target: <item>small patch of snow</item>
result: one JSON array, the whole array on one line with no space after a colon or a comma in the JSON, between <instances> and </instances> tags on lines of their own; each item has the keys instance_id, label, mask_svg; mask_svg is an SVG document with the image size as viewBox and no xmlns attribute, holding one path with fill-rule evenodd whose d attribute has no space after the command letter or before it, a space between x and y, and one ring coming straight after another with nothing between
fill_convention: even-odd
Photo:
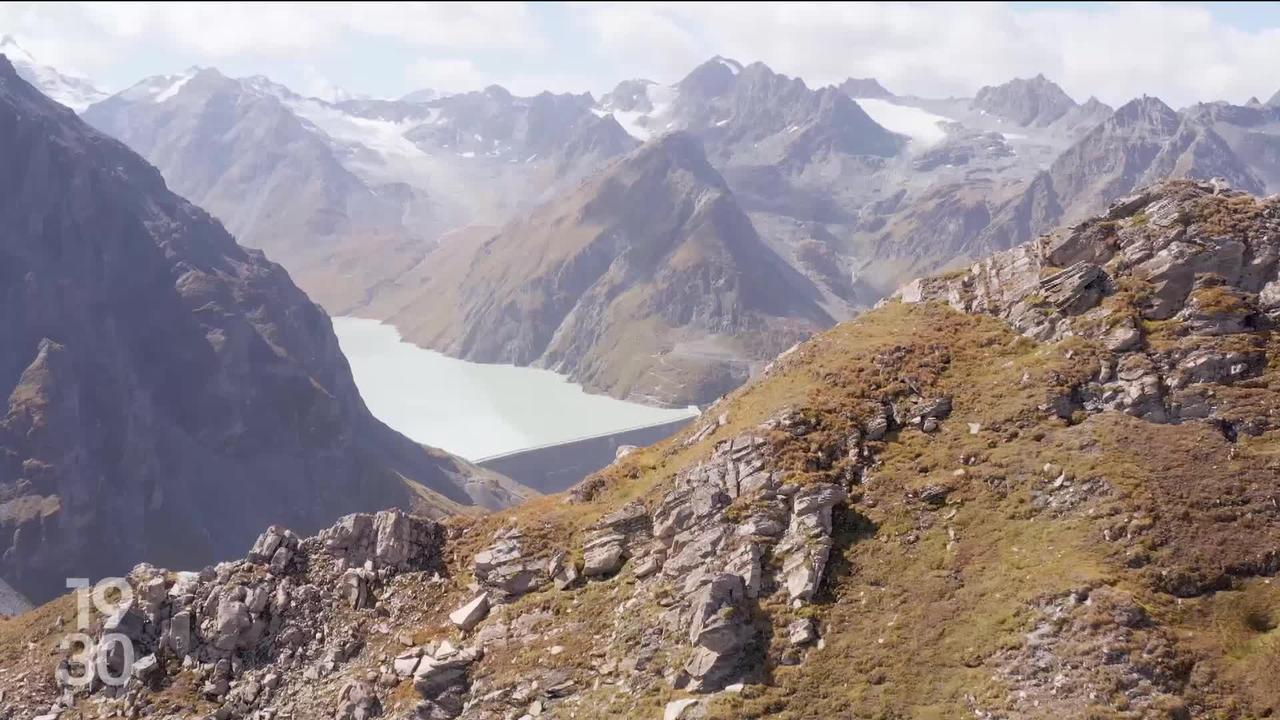
<instances>
[{"instance_id":1,"label":"small patch of snow","mask_svg":"<svg viewBox=\"0 0 1280 720\"><path fill-rule=\"evenodd\" d=\"M923 146L932 145L946 138L946 131L939 123L950 122L950 118L940 116L912 106L902 105L883 99L865 98L855 98L856 103L877 123L891 131L908 136L915 142Z\"/></svg>"},{"instance_id":2,"label":"small patch of snow","mask_svg":"<svg viewBox=\"0 0 1280 720\"><path fill-rule=\"evenodd\" d=\"M162 89L151 98L152 102L158 103L162 103L176 96L179 92L194 76L195 72L188 72L178 76L166 87Z\"/></svg>"},{"instance_id":3,"label":"small patch of snow","mask_svg":"<svg viewBox=\"0 0 1280 720\"><path fill-rule=\"evenodd\" d=\"M735 61L724 58L718 58L719 62L730 70L735 76L742 70L742 66Z\"/></svg>"},{"instance_id":4,"label":"small patch of snow","mask_svg":"<svg viewBox=\"0 0 1280 720\"><path fill-rule=\"evenodd\" d=\"M309 122L335 141L362 146L383 156L420 157L424 155L420 148L404 136L405 132L415 127L416 123L412 121L401 123L392 121L360 117L346 113L337 107L318 100L295 97L285 99L286 104L300 117Z\"/></svg>"}]
</instances>

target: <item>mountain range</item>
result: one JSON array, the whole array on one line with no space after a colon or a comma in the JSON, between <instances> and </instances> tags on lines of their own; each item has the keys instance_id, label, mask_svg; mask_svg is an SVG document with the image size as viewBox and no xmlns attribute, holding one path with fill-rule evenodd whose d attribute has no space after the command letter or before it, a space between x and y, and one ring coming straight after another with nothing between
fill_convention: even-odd
<instances>
[{"instance_id":1,"label":"mountain range","mask_svg":"<svg viewBox=\"0 0 1280 720\"><path fill-rule=\"evenodd\" d=\"M317 529L343 513L399 506L437 517L474 507L501 508L529 494L517 484L449 455L411 442L371 417L356 389L327 315L293 284L285 270L258 251L244 249L207 213L169 191L159 172L118 141L103 135L29 85L6 59L0 63L0 226L0 399L0 577L28 598L44 600L65 589L64 578L119 574L146 558L195 567L243 551L265 522Z\"/></svg>"},{"instance_id":2,"label":"mountain range","mask_svg":"<svg viewBox=\"0 0 1280 720\"><path fill-rule=\"evenodd\" d=\"M765 67L715 56L670 87L642 79L624 81L603 96L565 94L517 98L498 86L456 95L422 91L398 100L349 99L337 103L301 96L263 77L231 79L209 68L149 79L86 108L89 124L124 141L157 166L175 189L215 214L246 244L264 249L330 312L391 321L415 342L469 359L512 361L556 368L596 391L662 404L706 403L741 380L789 334L761 329L757 348L733 347L718 340L714 324L677 322L680 332L667 332L673 318L699 314L692 292L669 298L678 308L639 307L613 319L618 332L644 340L631 347L600 337L585 340L566 306L539 317L535 337L511 338L503 327L530 315L462 305L438 316L432 292L502 295L517 287L542 298L584 283L586 276L547 281L547 268L512 251L520 233L546 234L546 219L580 203L634 149L674 131L693 137L746 221L742 232L759 237L757 266L787 265L787 307L817 303L800 324L813 330L855 315L912 277L960 265L1031 239L1051 227L1085 218L1137 187L1166 178L1218 178L1255 194L1280 190L1280 110L1275 105L1203 103L1178 111L1148 96L1114 109L1093 98L1079 104L1044 75L981 88L973 98L933 99L894 95L873 79L852 79L838 86L815 88ZM612 292L652 285L664 266L651 263L610 284ZM602 227L624 226L636 197L607 211L598 203L593 223ZM470 250L494 239L504 251L479 257ZM663 381L650 370L670 365L677 369ZM660 194L670 198L685 189L672 186ZM776 290L746 288L748 296Z\"/></svg>"}]
</instances>

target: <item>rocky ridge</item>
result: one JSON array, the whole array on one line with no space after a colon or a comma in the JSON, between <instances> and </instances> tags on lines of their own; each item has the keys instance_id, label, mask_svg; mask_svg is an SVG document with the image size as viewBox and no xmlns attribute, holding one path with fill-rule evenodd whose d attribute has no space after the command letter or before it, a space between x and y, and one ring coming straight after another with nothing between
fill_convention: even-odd
<instances>
[{"instance_id":1,"label":"rocky ridge","mask_svg":"<svg viewBox=\"0 0 1280 720\"><path fill-rule=\"evenodd\" d=\"M1258 333L1269 332L1280 315L1280 276L1277 271L1280 205L1213 183L1183 182L1148 188L1116 201L1104 215L981 261L967 271L946 277L915 280L895 296L905 302L944 301L965 312L996 314L1022 333L1045 343L1076 336L1099 341L1117 356L1101 369L1097 384L1075 389L1075 395L1061 399L1058 411L1065 417L1079 409L1121 409L1153 422L1213 418L1231 436L1239 429L1255 435L1269 429L1271 420L1220 417L1207 383L1235 384L1255 377L1266 368L1267 353ZM1238 342L1240 335L1255 338L1252 342Z\"/></svg>"}]
</instances>

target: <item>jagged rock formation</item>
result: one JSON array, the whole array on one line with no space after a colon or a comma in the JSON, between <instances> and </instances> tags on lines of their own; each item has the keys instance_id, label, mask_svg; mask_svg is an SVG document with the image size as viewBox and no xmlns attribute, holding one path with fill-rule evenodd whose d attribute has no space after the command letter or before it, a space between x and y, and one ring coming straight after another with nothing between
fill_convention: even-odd
<instances>
[{"instance_id":1,"label":"jagged rock formation","mask_svg":"<svg viewBox=\"0 0 1280 720\"><path fill-rule=\"evenodd\" d=\"M326 315L292 284L283 269L241 246L210 216L168 191L158 172L122 145L98 133L20 79L7 61L0 66L0 226L0 438L0 577L38 601L64 590L64 578L117 574L143 558L184 568L241 552L262 526L276 521L311 531L345 512L399 505L444 514L468 505L503 507L522 497L519 486L448 455L416 445L373 419L359 397Z\"/></svg>"},{"instance_id":2,"label":"jagged rock formation","mask_svg":"<svg viewBox=\"0 0 1280 720\"><path fill-rule=\"evenodd\" d=\"M837 87L851 98L891 98L895 95L885 88L874 78L854 78L850 77Z\"/></svg>"},{"instance_id":3,"label":"jagged rock formation","mask_svg":"<svg viewBox=\"0 0 1280 720\"><path fill-rule=\"evenodd\" d=\"M63 719L98 709L173 718L191 710L223 717L392 717L493 719L515 717L860 717L877 715L1045 719L1071 716L1264 718L1280 709L1274 682L1280 537L1275 491L1280 423L1273 306L1280 277L1280 204L1186 181L1155 188L1115 205L1105 216L979 263L966 272L911 284L902 296L779 357L759 379L716 404L699 424L660 446L633 451L568 494L488 517L448 519L445 527L402 516L352 518L308 541L276 528L260 538L250 559L182 577L140 567L131 577L138 598L160 598L158 619L191 606L200 629L188 661L164 647L164 619L111 624L140 629L144 650L162 647L131 687L78 699ZM60 618L76 613L70 597L0 628L0 682L19 711L43 711L58 700L51 683Z\"/></svg>"},{"instance_id":4,"label":"jagged rock formation","mask_svg":"<svg viewBox=\"0 0 1280 720\"><path fill-rule=\"evenodd\" d=\"M1114 203L1105 216L1062 230L977 263L968 272L948 278L916 280L897 295L907 303L941 299L966 312L996 314L1022 333L1041 341L1059 341L1069 336L1094 339L1117 356L1103 361L1096 380L1055 401L1056 411L1066 417L1079 410L1121 410L1155 423L1211 419L1231 438L1241 433L1258 434L1270 428L1271 417L1238 417L1210 386L1244 382L1265 371L1266 344L1236 341L1238 337L1269 331L1280 314L1280 249L1276 243L1280 227L1280 206L1219 185L1184 182L1149 188ZM1150 324L1175 321L1171 331Z\"/></svg>"},{"instance_id":5,"label":"jagged rock formation","mask_svg":"<svg viewBox=\"0 0 1280 720\"><path fill-rule=\"evenodd\" d=\"M763 243L722 179L707 161L697 139L677 132L658 139L617 162L566 196L490 237L448 243L424 262L419 281L407 284L390 315L408 339L450 354L478 361L541 365L562 371L591 388L616 395L675 405L709 401L746 380L753 362L761 362L832 320L817 304L818 291Z\"/></svg>"},{"instance_id":6,"label":"jagged rock formation","mask_svg":"<svg viewBox=\"0 0 1280 720\"><path fill-rule=\"evenodd\" d=\"M1163 179L1187 177L1199 179L1222 178L1230 185L1249 192L1262 193L1262 185L1216 132L1181 116L1156 98L1144 97L1122 106L1107 120L1095 128L1053 163L1048 172L1059 202L1071 211L1065 219L1076 220L1099 212L1111 201L1140 187Z\"/></svg>"},{"instance_id":7,"label":"jagged rock formation","mask_svg":"<svg viewBox=\"0 0 1280 720\"><path fill-rule=\"evenodd\" d=\"M1078 107L1076 103L1057 85L1041 74L1029 79L1018 78L998 86L987 86L980 89L973 100L973 105L976 109L1008 120L1019 126L1048 126Z\"/></svg>"}]
</instances>

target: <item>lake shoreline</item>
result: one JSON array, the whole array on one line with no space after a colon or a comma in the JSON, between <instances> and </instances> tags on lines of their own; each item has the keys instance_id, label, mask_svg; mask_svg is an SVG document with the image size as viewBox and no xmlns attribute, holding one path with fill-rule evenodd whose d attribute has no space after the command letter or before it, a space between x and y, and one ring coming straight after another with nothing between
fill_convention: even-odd
<instances>
[{"instance_id":1,"label":"lake shoreline","mask_svg":"<svg viewBox=\"0 0 1280 720\"><path fill-rule=\"evenodd\" d=\"M367 318L334 317L334 328L359 390L371 412L382 421L412 439L475 460L618 433L629 432L697 416L697 408L659 408L589 392L552 370L496 364L475 363L450 357L405 341L394 326Z\"/></svg>"}]
</instances>

